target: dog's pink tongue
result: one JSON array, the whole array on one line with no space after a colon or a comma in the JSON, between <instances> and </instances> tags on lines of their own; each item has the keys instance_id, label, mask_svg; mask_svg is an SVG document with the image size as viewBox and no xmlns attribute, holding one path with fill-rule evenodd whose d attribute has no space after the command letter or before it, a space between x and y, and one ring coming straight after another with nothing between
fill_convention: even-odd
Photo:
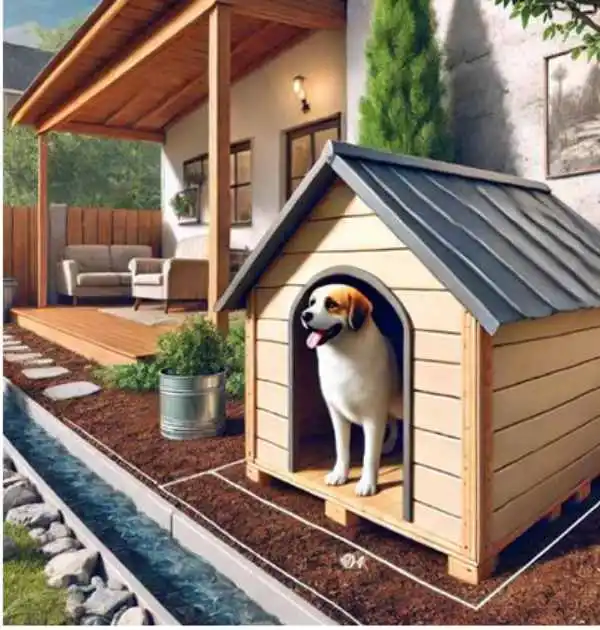
<instances>
[{"instance_id":1,"label":"dog's pink tongue","mask_svg":"<svg viewBox=\"0 0 600 630\"><path fill-rule=\"evenodd\" d=\"M315 349L324 334L320 331L313 331L308 335L306 342L308 349Z\"/></svg>"}]
</instances>

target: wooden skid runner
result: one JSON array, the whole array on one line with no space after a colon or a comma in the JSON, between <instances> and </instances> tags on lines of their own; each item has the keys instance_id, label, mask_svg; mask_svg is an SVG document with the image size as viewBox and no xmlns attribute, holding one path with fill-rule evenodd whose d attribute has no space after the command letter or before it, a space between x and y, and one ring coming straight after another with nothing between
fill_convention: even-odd
<instances>
[{"instance_id":1,"label":"wooden skid runner","mask_svg":"<svg viewBox=\"0 0 600 630\"><path fill-rule=\"evenodd\" d=\"M575 490L571 492L567 498L558 502L552 506L545 516L550 521L554 521L561 517L563 504L572 499L577 502L582 502L586 500L591 493L591 480L586 480L577 486Z\"/></svg>"}]
</instances>

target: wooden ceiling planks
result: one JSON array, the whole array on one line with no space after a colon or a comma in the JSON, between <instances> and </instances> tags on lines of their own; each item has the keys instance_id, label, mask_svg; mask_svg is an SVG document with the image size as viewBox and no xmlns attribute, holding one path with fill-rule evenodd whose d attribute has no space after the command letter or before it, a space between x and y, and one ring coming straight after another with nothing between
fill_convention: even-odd
<instances>
[{"instance_id":1,"label":"wooden ceiling planks","mask_svg":"<svg viewBox=\"0 0 600 630\"><path fill-rule=\"evenodd\" d=\"M124 138L126 134L147 139L164 138L164 130L201 105L207 98L208 39L207 16L197 9L202 5L211 6L209 0L115 0L121 7L117 15L113 15L103 34L87 44L85 51L70 63L69 68L52 80L52 87L29 107L41 132L52 128L88 130L99 135L104 126L106 134ZM342 0L226 0L234 9L232 24L232 81L238 80L318 28L337 28L343 19ZM198 17L185 22L181 14Z\"/></svg>"}]
</instances>

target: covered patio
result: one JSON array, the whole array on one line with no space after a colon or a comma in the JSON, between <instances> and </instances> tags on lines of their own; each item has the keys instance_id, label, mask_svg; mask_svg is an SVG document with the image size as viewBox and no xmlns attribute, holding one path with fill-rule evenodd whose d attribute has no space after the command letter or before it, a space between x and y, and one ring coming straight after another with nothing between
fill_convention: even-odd
<instances>
[{"instance_id":1,"label":"covered patio","mask_svg":"<svg viewBox=\"0 0 600 630\"><path fill-rule=\"evenodd\" d=\"M73 37L42 71L9 113L12 123L33 126L38 133L39 145L37 228L37 308L48 309L48 132L64 132L163 143L168 128L207 101L209 122L208 197L209 246L208 315L223 332L228 328L228 314L215 312L213 307L230 281L230 163L231 85L317 30L345 28L345 2L341 0L103 0ZM34 313L16 313L22 321L32 321ZM46 324L56 326L54 315ZM89 324L90 335L98 327Z\"/></svg>"}]
</instances>

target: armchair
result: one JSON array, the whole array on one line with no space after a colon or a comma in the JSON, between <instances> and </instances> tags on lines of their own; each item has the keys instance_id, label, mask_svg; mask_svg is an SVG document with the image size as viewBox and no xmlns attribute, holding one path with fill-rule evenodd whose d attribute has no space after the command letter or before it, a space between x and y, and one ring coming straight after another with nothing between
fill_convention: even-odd
<instances>
[{"instance_id":1,"label":"armchair","mask_svg":"<svg viewBox=\"0 0 600 630\"><path fill-rule=\"evenodd\" d=\"M134 310L138 309L143 299L159 300L164 302L164 310L167 314L170 301L191 300L198 301L208 299L208 261L203 259L185 258L137 258L130 261L129 266L132 276L132 294L135 299Z\"/></svg>"}]
</instances>

